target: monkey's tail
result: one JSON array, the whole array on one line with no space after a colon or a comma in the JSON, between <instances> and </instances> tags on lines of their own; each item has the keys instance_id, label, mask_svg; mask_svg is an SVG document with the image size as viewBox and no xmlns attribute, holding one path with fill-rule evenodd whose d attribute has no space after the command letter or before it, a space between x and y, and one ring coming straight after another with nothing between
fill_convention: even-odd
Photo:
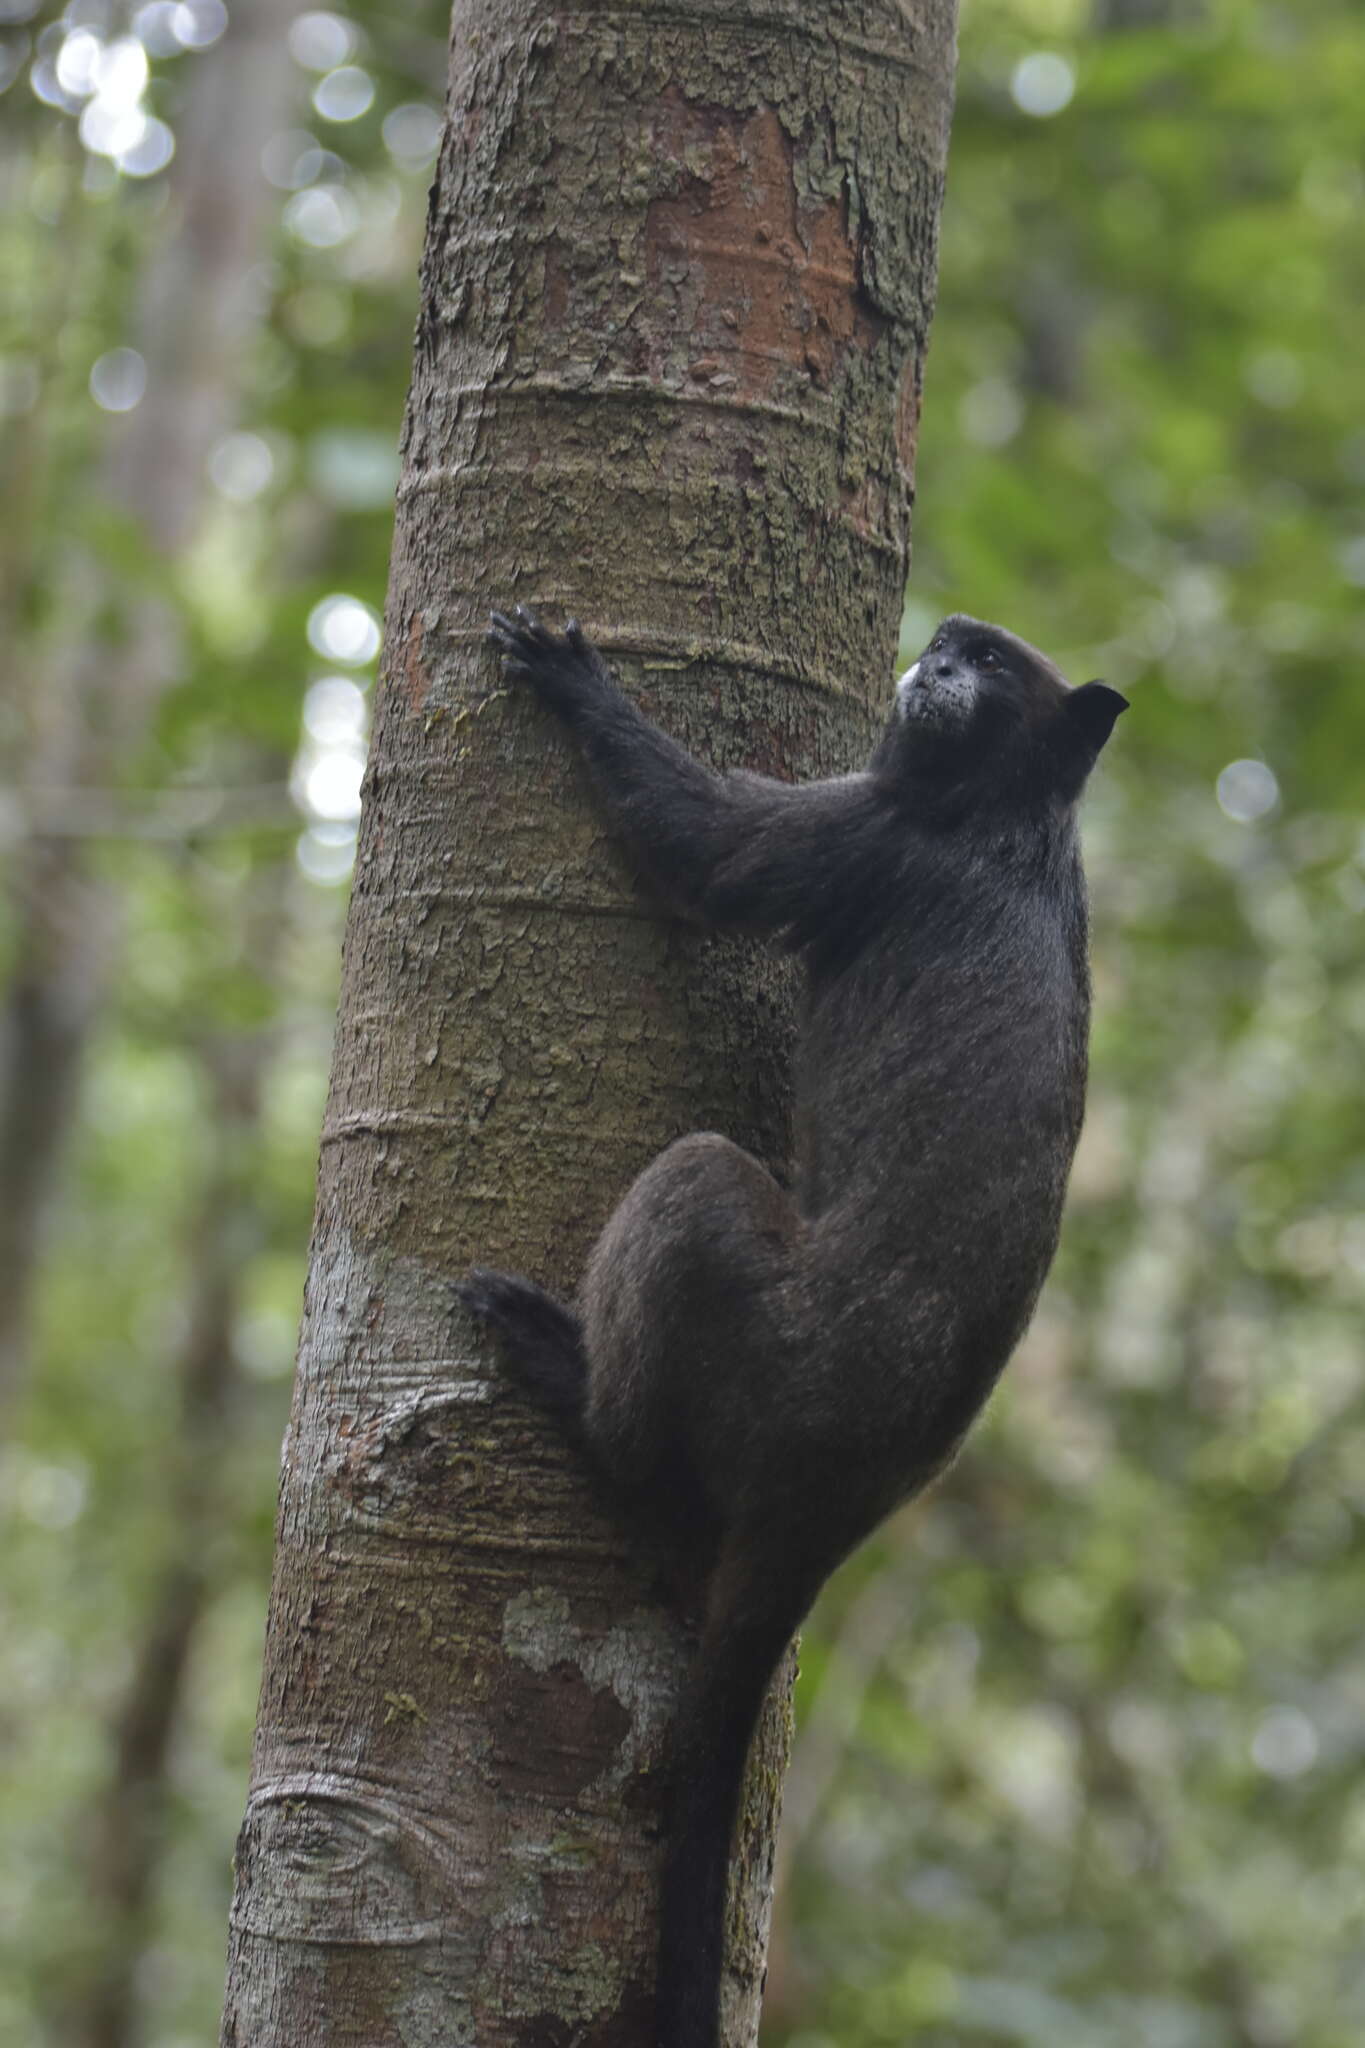
<instances>
[{"instance_id":1,"label":"monkey's tail","mask_svg":"<svg viewBox=\"0 0 1365 2048\"><path fill-rule=\"evenodd\" d=\"M676 1735L669 1846L664 1867L657 2019L657 2048L716 2048L732 1841L750 1747L770 1679L805 1610L806 1601L790 1598L777 1573L747 1601L725 1600L730 1575L723 1557L712 1583L708 1619L698 1657L695 1689L681 1711Z\"/></svg>"},{"instance_id":2,"label":"monkey's tail","mask_svg":"<svg viewBox=\"0 0 1365 2048\"><path fill-rule=\"evenodd\" d=\"M517 1275L477 1268L454 1291L472 1317L490 1327L501 1343L508 1366L529 1393L567 1428L574 1429L582 1419L587 1383L587 1364L580 1321L569 1309L531 1281Z\"/></svg>"}]
</instances>

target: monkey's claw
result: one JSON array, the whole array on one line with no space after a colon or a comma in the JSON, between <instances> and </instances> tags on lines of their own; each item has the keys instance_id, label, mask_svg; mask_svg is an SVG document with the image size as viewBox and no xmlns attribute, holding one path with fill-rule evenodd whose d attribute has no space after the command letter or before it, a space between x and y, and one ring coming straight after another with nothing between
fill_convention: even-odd
<instances>
[{"instance_id":1,"label":"monkey's claw","mask_svg":"<svg viewBox=\"0 0 1365 2048\"><path fill-rule=\"evenodd\" d=\"M526 607L516 606L511 617L499 611L491 612L487 637L501 654L509 669L535 681L547 666L563 658L565 644Z\"/></svg>"},{"instance_id":2,"label":"monkey's claw","mask_svg":"<svg viewBox=\"0 0 1365 2048\"><path fill-rule=\"evenodd\" d=\"M563 716L572 718L597 688L606 672L575 618L561 635L545 625L534 612L518 604L510 614L495 610L491 613L487 637L502 658L507 675L530 684L545 701Z\"/></svg>"}]
</instances>

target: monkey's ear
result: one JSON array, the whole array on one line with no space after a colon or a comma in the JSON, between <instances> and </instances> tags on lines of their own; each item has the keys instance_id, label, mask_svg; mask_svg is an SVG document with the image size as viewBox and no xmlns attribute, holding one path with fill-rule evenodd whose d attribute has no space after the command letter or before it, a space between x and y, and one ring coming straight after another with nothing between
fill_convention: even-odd
<instances>
[{"instance_id":1,"label":"monkey's ear","mask_svg":"<svg viewBox=\"0 0 1365 2048\"><path fill-rule=\"evenodd\" d=\"M1100 680L1093 680L1071 691L1065 702L1063 712L1072 732L1080 736L1093 754L1098 754L1108 739L1116 720L1129 706L1129 700Z\"/></svg>"}]
</instances>

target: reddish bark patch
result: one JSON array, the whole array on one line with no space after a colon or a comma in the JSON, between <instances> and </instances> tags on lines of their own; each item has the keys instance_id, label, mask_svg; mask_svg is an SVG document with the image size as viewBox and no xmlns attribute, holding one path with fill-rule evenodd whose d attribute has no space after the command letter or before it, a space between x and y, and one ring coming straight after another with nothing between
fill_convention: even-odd
<instances>
[{"instance_id":1,"label":"reddish bark patch","mask_svg":"<svg viewBox=\"0 0 1365 2048\"><path fill-rule=\"evenodd\" d=\"M791 782L793 778L789 765L792 747L786 728L778 729L771 720L755 719L747 725L744 764L746 768L775 780Z\"/></svg>"},{"instance_id":2,"label":"reddish bark patch","mask_svg":"<svg viewBox=\"0 0 1365 2048\"><path fill-rule=\"evenodd\" d=\"M736 387L746 398L767 393L791 373L826 388L851 347L869 354L888 325L863 291L859 246L850 234L846 188L837 199L805 199L798 181L798 149L771 108L747 113L689 101L672 88L660 102L652 125L654 150L673 171L670 190L651 201L646 214L646 264L651 286L675 294L679 319L666 325L671 340L691 335L685 367L692 382L721 389Z\"/></svg>"},{"instance_id":3,"label":"reddish bark patch","mask_svg":"<svg viewBox=\"0 0 1365 2048\"><path fill-rule=\"evenodd\" d=\"M575 1664L563 1660L541 1674L523 1670L502 1694L491 1765L501 1783L517 1787L517 1798L529 1792L564 1800L573 1799L607 1767L631 1731L631 1717L611 1688L592 1688Z\"/></svg>"}]
</instances>

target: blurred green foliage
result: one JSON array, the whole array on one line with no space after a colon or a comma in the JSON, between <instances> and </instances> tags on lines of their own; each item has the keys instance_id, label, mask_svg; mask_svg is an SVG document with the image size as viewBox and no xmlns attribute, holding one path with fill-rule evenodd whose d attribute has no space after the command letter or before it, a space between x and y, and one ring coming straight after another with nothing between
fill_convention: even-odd
<instances>
[{"instance_id":1,"label":"blurred green foliage","mask_svg":"<svg viewBox=\"0 0 1365 2048\"><path fill-rule=\"evenodd\" d=\"M1098 990L1091 1107L1060 1262L1033 1332L960 1466L840 1575L808 1631L765 2038L776 2047L1347 2048L1365 2038L1365 1544L1364 770L1365 423L1359 410L1365 36L1348 0L968 0L921 452L907 653L948 608L998 618L1133 697L1087 806ZM135 336L141 287L174 208L176 164L141 178L77 138L85 99L60 88L58 58L73 33L127 34L112 0L77 0L64 16L0 7L0 455L10 480L1 586L14 687L1 705L0 855L36 827L89 836L89 862L121 903L122 938L46 1245L30 1384L0 1468L5 1559L0 1724L14 1767L0 1796L0 2035L29 2044L64 2041L63 1985L89 1934L81 1877L88 1812L110 1770L108 1730L167 1543L167 1484L222 1041L266 1031L263 1109L238 1166L236 1362L205 1611L172 1758L173 1799L137 1990L147 2048L214 2039L229 1875L254 1707L278 1445L287 1398L335 985L359 698L306 696L327 673L368 683L317 609L331 595L380 610L445 21L434 7L356 7L345 62L373 82L371 105L342 122L307 104L331 67L295 63L296 124L271 152L280 217L258 270L259 308L193 540L169 562L110 496L109 451L125 422L92 398L91 368ZM16 789L74 636L116 635L136 590L173 606L179 666L146 738L99 792ZM155 56L141 104L173 133L207 46Z\"/></svg>"}]
</instances>

